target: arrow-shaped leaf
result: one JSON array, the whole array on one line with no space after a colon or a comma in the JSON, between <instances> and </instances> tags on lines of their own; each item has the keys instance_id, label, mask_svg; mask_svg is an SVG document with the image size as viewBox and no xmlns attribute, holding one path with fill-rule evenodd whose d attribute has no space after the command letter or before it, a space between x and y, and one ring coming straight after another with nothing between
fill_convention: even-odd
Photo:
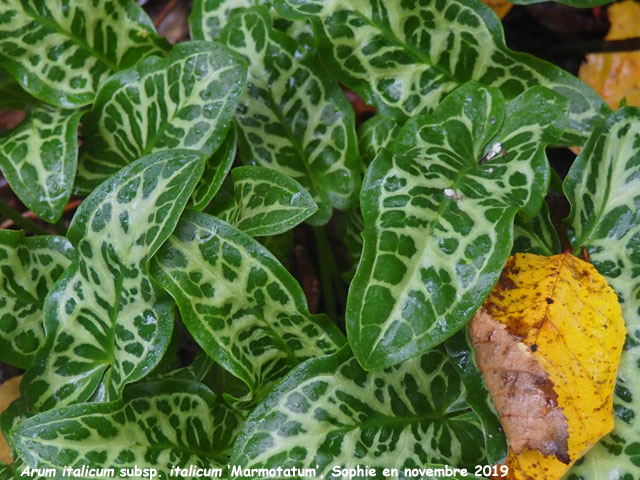
<instances>
[{"instance_id":1,"label":"arrow-shaped leaf","mask_svg":"<svg viewBox=\"0 0 640 480\"><path fill-rule=\"evenodd\" d=\"M425 468L432 463L455 465L461 467L485 463L485 449L481 423L476 414L469 410L464 386L446 354L437 349L385 371L365 372L346 348L331 356L309 360L290 373L249 417L234 446L231 463L247 468L273 468L279 466L317 469L317 476L337 480L345 478L332 472L333 466L346 468L365 465L377 469L379 479L383 468L396 467L399 472L386 478L429 478L423 474L405 474L404 468Z\"/></svg>"},{"instance_id":2,"label":"arrow-shaped leaf","mask_svg":"<svg viewBox=\"0 0 640 480\"><path fill-rule=\"evenodd\" d=\"M607 280L620 299L628 334L620 365L614 399L615 425L612 434L604 438L587 454L582 463L571 470L568 479L621 480L637 475L640 457L640 221L640 108L626 107L612 114L602 126L597 128L572 166L564 183L564 190L571 204L571 212L568 220L570 241L577 255L585 247L589 260Z\"/></svg>"},{"instance_id":3,"label":"arrow-shaped leaf","mask_svg":"<svg viewBox=\"0 0 640 480\"><path fill-rule=\"evenodd\" d=\"M102 395L109 401L118 398L124 385L145 376L160 359L170 339L173 319L173 306L168 298L155 289L147 272L147 262L173 230L184 207L203 170L203 157L197 152L182 150L169 150L144 157L128 166L102 184L82 204L76 213L67 235L77 249L78 257L55 285L45 301L45 320L46 342L36 356L33 367L27 372L22 384L23 394L38 411L89 399L101 383Z\"/></svg>"},{"instance_id":4,"label":"arrow-shaped leaf","mask_svg":"<svg viewBox=\"0 0 640 480\"><path fill-rule=\"evenodd\" d=\"M272 28L268 10L262 6L240 12L232 17L222 33L221 40L233 50L247 58L250 64L246 90L235 118L238 126L240 154L244 162L269 167L293 178L310 192L319 209L308 221L315 225L322 225L330 219L333 207L346 209L355 201L359 184L357 147L356 143L353 111L337 84L318 64L313 56L296 54L296 42L286 35Z\"/></svg>"},{"instance_id":5,"label":"arrow-shaped leaf","mask_svg":"<svg viewBox=\"0 0 640 480\"><path fill-rule=\"evenodd\" d=\"M309 217L318 210L310 195L300 184L291 178L276 171L265 167L250 166L234 168L231 172L234 195L225 202L215 202L208 212L220 219L225 221L252 237L279 234L291 229Z\"/></svg>"},{"instance_id":6,"label":"arrow-shaped leaf","mask_svg":"<svg viewBox=\"0 0 640 480\"><path fill-rule=\"evenodd\" d=\"M355 355L365 368L384 368L412 357L440 343L460 329L482 303L496 281L512 247L512 225L515 214L521 209L530 217L539 209L548 184L549 168L543 149L563 132L568 104L564 98L542 87L530 89L506 106L502 96L497 89L468 84L447 97L431 116L419 117L408 122L390 147L380 152L367 171L360 199L364 220L364 248L361 260L349 293L346 316L348 336Z\"/></svg>"},{"instance_id":7,"label":"arrow-shaped leaf","mask_svg":"<svg viewBox=\"0 0 640 480\"><path fill-rule=\"evenodd\" d=\"M156 469L161 478L169 478L172 467L188 468L192 465L196 468L225 468L231 446L242 420L208 389L203 384L182 380L167 380L162 382L143 384L127 389L122 400L105 404L93 403L77 405L40 414L24 421L14 428L13 437L17 450L26 463L32 467L56 468L60 479L62 469L70 467L74 470L83 468L114 468L116 477L137 478L139 474L122 475L120 471L136 466L140 469ZM95 475L67 475L76 478L96 478ZM202 473L194 478L209 478L217 475Z\"/></svg>"},{"instance_id":8,"label":"arrow-shaped leaf","mask_svg":"<svg viewBox=\"0 0 640 480\"><path fill-rule=\"evenodd\" d=\"M246 66L243 60L220 44L209 42L191 42L177 45L167 58L149 57L128 70L115 74L101 86L92 109L84 118L82 131L86 138L81 151L78 186L81 191L89 191L125 165L149 153L170 148L186 148L203 152L207 156L212 155L225 140L246 77Z\"/></svg>"},{"instance_id":9,"label":"arrow-shaped leaf","mask_svg":"<svg viewBox=\"0 0 640 480\"><path fill-rule=\"evenodd\" d=\"M206 353L249 386L255 399L262 397L278 379L306 358L334 352L345 342L342 334L325 316L309 314L302 289L294 279L262 245L219 219L202 213L186 211L175 232L152 260L151 270L154 277L174 298L179 306L182 318L189 331Z\"/></svg>"},{"instance_id":10,"label":"arrow-shaped leaf","mask_svg":"<svg viewBox=\"0 0 640 480\"><path fill-rule=\"evenodd\" d=\"M500 21L490 9L479 0L380 1L368 0L276 0L275 4L280 14L288 18L312 18L317 46L321 57L342 81L385 114L400 119L431 112L447 95L460 85L471 80L499 88L507 100L513 99L529 87L543 85L566 97L570 103L569 123L560 143L572 145L583 145L592 129L610 111L599 95L580 80L558 67L529 55L512 51L506 47Z\"/></svg>"},{"instance_id":11,"label":"arrow-shaped leaf","mask_svg":"<svg viewBox=\"0 0 640 480\"><path fill-rule=\"evenodd\" d=\"M232 126L229 131L226 138L220 147L215 152L205 163L205 170L191 197L192 207L197 210L203 210L211 201L221 187L231 168L235 159L237 150L237 135L234 127Z\"/></svg>"},{"instance_id":12,"label":"arrow-shaped leaf","mask_svg":"<svg viewBox=\"0 0 640 480\"><path fill-rule=\"evenodd\" d=\"M128 68L146 55L164 53L168 44L158 37L152 23L141 8L133 0L99 1L82 0L71 2L64 0L0 0L0 58L3 68L10 72L27 92L45 102L66 108L86 105L93 102L96 90L112 72Z\"/></svg>"},{"instance_id":13,"label":"arrow-shaped leaf","mask_svg":"<svg viewBox=\"0 0 640 480\"><path fill-rule=\"evenodd\" d=\"M41 104L32 107L24 120L8 134L0 138L0 168L14 192L26 206L44 220L53 223L60 218L70 197L76 173L78 150L77 132L79 119L85 111L79 110L66 110Z\"/></svg>"},{"instance_id":14,"label":"arrow-shaped leaf","mask_svg":"<svg viewBox=\"0 0 640 480\"><path fill-rule=\"evenodd\" d=\"M43 306L46 295L63 272L71 263L73 256L73 247L64 237L50 236L25 237L23 232L3 229L0 233L0 361L23 368L28 368L31 364L35 353L44 341L43 316Z\"/></svg>"}]
</instances>

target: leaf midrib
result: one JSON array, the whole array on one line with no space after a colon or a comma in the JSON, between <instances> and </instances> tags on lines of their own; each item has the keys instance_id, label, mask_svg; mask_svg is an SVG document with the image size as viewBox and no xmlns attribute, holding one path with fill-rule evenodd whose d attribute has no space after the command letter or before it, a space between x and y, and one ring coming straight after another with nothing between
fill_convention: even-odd
<instances>
[{"instance_id":1,"label":"leaf midrib","mask_svg":"<svg viewBox=\"0 0 640 480\"><path fill-rule=\"evenodd\" d=\"M30 18L42 25L50 28L50 29L71 39L77 44L87 51L91 53L92 56L99 60L113 72L117 71L121 68L101 53L95 50L83 39L73 34L73 32L65 30L59 25L53 21L33 14L27 9L23 8L23 12ZM93 85L90 90L94 90Z\"/></svg>"},{"instance_id":2,"label":"leaf midrib","mask_svg":"<svg viewBox=\"0 0 640 480\"><path fill-rule=\"evenodd\" d=\"M172 236L172 247L176 248L188 257L191 262L210 273L219 283L223 285L224 289L232 296L241 298L241 295L238 295L227 286L227 281L221 278L219 274L215 271L213 266L207 261L202 262L194 256L188 248L182 247L183 242L173 234ZM259 317L255 315L263 325L265 325L270 334L271 338L276 344L288 357L292 366L294 366L300 363L289 347L273 329L263 315ZM242 363L235 361L242 369L246 371L246 369ZM231 351L223 346L222 350L225 352ZM251 372L247 372L251 378L252 376ZM216 335L211 335L214 339ZM183 295L186 297L189 295ZM182 292L183 290L179 287Z\"/></svg>"},{"instance_id":3,"label":"leaf midrib","mask_svg":"<svg viewBox=\"0 0 640 480\"><path fill-rule=\"evenodd\" d=\"M411 262L408 272L404 275L402 285L402 299L406 298L405 290L408 284L413 279L418 268L422 266L426 251L426 240L425 240L418 260ZM430 221L425 231L421 236L426 239L432 236L436 220L446 213L456 200L445 198L440 204L436 212L434 219ZM464 178L479 165L474 161L461 171L451 186L449 187L455 191ZM375 342L371 347L366 359L369 360L375 352L379 344L383 339L386 334L386 328L377 338ZM404 348L413 342L418 338L423 337L431 332L437 325L436 321L430 328L418 336L414 336L400 348ZM391 312L387 315L387 319L393 318L397 317L399 309L402 303L397 299ZM455 303L440 316L445 317L451 310L456 303ZM375 258L371 268L371 276L375 267ZM380 198L378 198L378 204L377 208L380 209ZM362 305L360 311L360 315L364 306ZM363 326L360 323L360 332ZM395 288L399 287L396 284Z\"/></svg>"}]
</instances>

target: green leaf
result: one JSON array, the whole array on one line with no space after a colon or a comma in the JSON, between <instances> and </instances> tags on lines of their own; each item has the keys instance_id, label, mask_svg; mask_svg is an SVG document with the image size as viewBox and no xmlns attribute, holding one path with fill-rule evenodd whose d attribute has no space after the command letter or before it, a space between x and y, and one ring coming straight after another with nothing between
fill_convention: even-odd
<instances>
[{"instance_id":1,"label":"green leaf","mask_svg":"<svg viewBox=\"0 0 640 480\"><path fill-rule=\"evenodd\" d=\"M156 35L152 22L134 0L79 1L71 2L64 0L0 0L0 60L3 68L10 72L25 90L42 101L62 107L77 107L92 103L97 89L112 72L128 68L144 56L164 53L168 47L167 42Z\"/></svg>"},{"instance_id":2,"label":"green leaf","mask_svg":"<svg viewBox=\"0 0 640 480\"><path fill-rule=\"evenodd\" d=\"M228 22L232 15L244 9L254 6L267 4L266 0L194 0L192 9L188 19L191 36L192 40L199 40L214 41L219 39L223 28Z\"/></svg>"},{"instance_id":3,"label":"green leaf","mask_svg":"<svg viewBox=\"0 0 640 480\"><path fill-rule=\"evenodd\" d=\"M571 112L567 128L559 143L566 145L582 145L592 130L610 110L598 94L581 81L561 68L527 54L515 52L506 47L500 21L490 9L479 0L390 1L378 2L371 0L276 0L275 5L281 15L291 19L311 18L320 57L343 83L360 94L368 104L374 104L380 112L399 120L430 112L439 105L443 98L460 85L470 80L498 88L507 100L513 99L529 87L539 85L547 87L569 99Z\"/></svg>"},{"instance_id":4,"label":"green leaf","mask_svg":"<svg viewBox=\"0 0 640 480\"><path fill-rule=\"evenodd\" d=\"M379 114L374 116L365 122L358 128L357 135L363 173L365 173L367 168L381 149L386 147L393 142L400 132L400 126L392 119Z\"/></svg>"},{"instance_id":5,"label":"green leaf","mask_svg":"<svg viewBox=\"0 0 640 480\"><path fill-rule=\"evenodd\" d=\"M64 237L50 236L25 237L24 232L2 229L0 236L0 361L25 369L31 365L36 350L42 345L44 338L43 321L43 306L46 295L63 272L70 265L74 255L73 247Z\"/></svg>"},{"instance_id":6,"label":"green leaf","mask_svg":"<svg viewBox=\"0 0 640 480\"><path fill-rule=\"evenodd\" d=\"M478 416L483 426L484 439L487 451L487 464L493 464L504 461L508 452L507 442L491 397L475 361L472 348L465 331L459 332L445 342L446 352L461 378L467 394L466 399L470 407Z\"/></svg>"},{"instance_id":7,"label":"green leaf","mask_svg":"<svg viewBox=\"0 0 640 480\"><path fill-rule=\"evenodd\" d=\"M301 287L261 244L216 217L187 210L183 216L175 232L152 260L151 269L152 275L175 299L186 327L205 352L248 386L254 398L260 398L288 371L305 359L333 352L345 342L342 334L324 315L310 315Z\"/></svg>"},{"instance_id":8,"label":"green leaf","mask_svg":"<svg viewBox=\"0 0 640 480\"><path fill-rule=\"evenodd\" d=\"M258 241L271 253L272 253L285 268L285 269L290 270L291 259L290 258L293 246L293 230L289 230L281 234L265 236L257 238Z\"/></svg>"},{"instance_id":9,"label":"green leaf","mask_svg":"<svg viewBox=\"0 0 640 480\"><path fill-rule=\"evenodd\" d=\"M465 387L446 354L438 348L385 371L365 372L346 348L333 355L309 360L290 373L249 417L233 448L231 463L247 468L278 467L317 468L317 477L340 480L346 477L332 473L333 465L346 468L364 465L378 469L378 478L429 478L421 475L400 476L405 468L424 468L433 462L461 467L485 463L484 442L481 423L476 414L467 407ZM380 475L384 467L400 469L400 473L384 476Z\"/></svg>"},{"instance_id":10,"label":"green leaf","mask_svg":"<svg viewBox=\"0 0 640 480\"><path fill-rule=\"evenodd\" d=\"M28 105L38 102L34 98L27 94L19 85L12 76L3 70L0 70L0 108L8 108L21 109Z\"/></svg>"},{"instance_id":11,"label":"green leaf","mask_svg":"<svg viewBox=\"0 0 640 480\"><path fill-rule=\"evenodd\" d=\"M346 254L349 265L349 269L342 274L348 281L352 280L361 257L363 245L362 235L364 227L362 215L359 204L346 211L341 219L339 226L339 237L346 248Z\"/></svg>"},{"instance_id":12,"label":"green leaf","mask_svg":"<svg viewBox=\"0 0 640 480\"><path fill-rule=\"evenodd\" d=\"M557 232L550 219L549 209L546 202L543 202L541 210L531 220L525 220L522 215L517 215L514 224L514 232L513 253L529 253L550 256L561 253L561 243Z\"/></svg>"},{"instance_id":13,"label":"green leaf","mask_svg":"<svg viewBox=\"0 0 640 480\"><path fill-rule=\"evenodd\" d=\"M237 148L237 135L234 126L232 125L225 140L215 153L206 161L203 175L196 187L191 197L192 207L197 210L203 210L212 200L222 185L223 181L227 176L235 160Z\"/></svg>"},{"instance_id":14,"label":"green leaf","mask_svg":"<svg viewBox=\"0 0 640 480\"><path fill-rule=\"evenodd\" d=\"M255 6L269 6L271 2L267 0L195 0L188 20L192 40L215 41L219 39L223 28L228 22L231 16L245 9ZM270 8L269 12L274 24L274 28L283 32L298 41L303 48L311 49L313 44L313 34L309 23L305 21L292 21L280 18L274 10Z\"/></svg>"},{"instance_id":15,"label":"green leaf","mask_svg":"<svg viewBox=\"0 0 640 480\"><path fill-rule=\"evenodd\" d=\"M343 209L352 205L356 199L359 185L359 169L353 110L335 81L319 66L315 57L296 53L296 41L272 28L268 10L262 6L240 12L232 17L222 33L221 41L249 60L249 70L246 90L235 118L238 127L240 155L243 162L269 167L293 178L310 192L320 210L307 221L313 225L323 225L330 219L333 207Z\"/></svg>"},{"instance_id":16,"label":"green leaf","mask_svg":"<svg viewBox=\"0 0 640 480\"><path fill-rule=\"evenodd\" d=\"M46 342L37 354L32 368L26 373L21 385L23 394L37 411L88 400L98 390L97 399L112 400L118 398L125 384L142 378L158 363L170 340L173 321L173 305L169 298L154 287L147 272L148 260L169 236L202 172L204 160L200 153L186 150L169 150L144 157L126 167L99 186L79 207L69 228L68 237L77 250L79 256L57 282L45 301L45 320Z\"/></svg>"},{"instance_id":17,"label":"green leaf","mask_svg":"<svg viewBox=\"0 0 640 480\"><path fill-rule=\"evenodd\" d=\"M94 403L77 405L42 413L20 423L12 432L18 453L30 467L56 468L61 479L60 470L67 467L78 469L84 465L88 468L115 468L115 477L139 478L140 474L121 475L121 469L130 469L136 465L141 469L155 468L161 478L168 478L173 465L186 469L191 465L202 468L222 468L226 466L229 450L242 420L208 389L201 384L182 380L169 380L164 382L140 384L126 390L122 400L104 404ZM96 478L88 475L78 475L74 478ZM214 477L206 474L200 478ZM106 474L97 477L108 478Z\"/></svg>"},{"instance_id":18,"label":"green leaf","mask_svg":"<svg viewBox=\"0 0 640 480\"><path fill-rule=\"evenodd\" d=\"M279 234L291 229L315 213L318 209L310 195L298 182L277 171L264 167L251 166L234 168L231 172L234 196L226 202L215 202L208 212L232 225L252 237Z\"/></svg>"},{"instance_id":19,"label":"green leaf","mask_svg":"<svg viewBox=\"0 0 640 480\"><path fill-rule=\"evenodd\" d=\"M81 152L78 187L83 191L90 191L105 179L129 163L149 153L171 148L185 148L201 151L208 157L218 150L225 139L244 84L246 66L243 60L220 44L209 42L190 42L178 44L167 58L150 57L140 62L130 69L114 75L101 86L92 109L83 120L83 133L86 137Z\"/></svg>"},{"instance_id":20,"label":"green leaf","mask_svg":"<svg viewBox=\"0 0 640 480\"><path fill-rule=\"evenodd\" d=\"M539 211L549 180L549 166L543 149L563 132L568 104L564 98L543 87L533 87L506 106L499 90L472 83L462 87L445 99L432 115L409 120L391 147L380 152L367 171L361 195L361 205L364 221L364 248L362 258L349 292L346 315L347 333L356 358L366 369L379 369L396 364L432 348L459 330L482 303L497 280L512 247L512 225L515 214L521 209L529 218Z\"/></svg>"},{"instance_id":21,"label":"green leaf","mask_svg":"<svg viewBox=\"0 0 640 480\"><path fill-rule=\"evenodd\" d=\"M603 125L597 128L572 166L564 182L564 190L571 204L571 212L567 220L569 238L576 254L585 246L590 261L607 280L619 297L627 329L627 339L620 364L614 400L615 424L612 434L606 437L589 452L581 465L574 468L569 479L601 480L625 480L636 475L640 466L640 139L640 108L625 107L612 114Z\"/></svg>"},{"instance_id":22,"label":"green leaf","mask_svg":"<svg viewBox=\"0 0 640 480\"><path fill-rule=\"evenodd\" d=\"M0 139L0 168L14 192L26 206L42 219L54 223L61 217L70 197L76 173L78 150L78 122L85 111L79 110L66 110L41 104L30 109L26 118L14 129Z\"/></svg>"}]
</instances>

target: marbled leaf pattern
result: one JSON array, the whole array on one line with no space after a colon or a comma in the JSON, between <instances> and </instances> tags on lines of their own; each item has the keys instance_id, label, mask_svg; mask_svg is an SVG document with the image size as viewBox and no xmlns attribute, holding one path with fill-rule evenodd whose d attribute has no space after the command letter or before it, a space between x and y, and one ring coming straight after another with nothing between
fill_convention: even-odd
<instances>
[{"instance_id":1,"label":"marbled leaf pattern","mask_svg":"<svg viewBox=\"0 0 640 480\"><path fill-rule=\"evenodd\" d=\"M288 375L249 417L234 446L231 463L251 468L286 466L302 468L317 467L317 476L337 480L344 478L330 473L334 464L346 468L364 465L378 468L378 478L408 478L404 476L382 477L382 468L424 467L429 464L446 464L460 466L473 466L484 461L485 449L481 422L465 400L466 392L461 379L443 351L436 349L385 371L365 372L346 348L331 356L308 360Z\"/></svg>"},{"instance_id":2,"label":"marbled leaf pattern","mask_svg":"<svg viewBox=\"0 0 640 480\"><path fill-rule=\"evenodd\" d=\"M615 424L613 432L598 443L568 475L567 480L636 480L640 467L640 134L640 108L626 107L612 114L601 127L597 128L572 166L564 183L564 190L572 206L568 220L569 236L575 254L579 254L584 246L590 261L607 280L620 299L627 330L627 339L619 368L614 400Z\"/></svg>"},{"instance_id":3,"label":"marbled leaf pattern","mask_svg":"<svg viewBox=\"0 0 640 480\"><path fill-rule=\"evenodd\" d=\"M200 153L186 150L169 150L144 157L126 167L101 185L82 204L76 213L67 236L77 250L78 257L57 282L45 302L45 344L37 353L33 366L25 375L21 387L23 394L37 411L88 400L97 392L97 399L113 400L118 398L125 384L144 377L160 359L170 339L173 319L173 305L169 298L154 286L147 272L147 262L171 233L195 185L202 173L204 160Z\"/></svg>"},{"instance_id":4,"label":"marbled leaf pattern","mask_svg":"<svg viewBox=\"0 0 640 480\"><path fill-rule=\"evenodd\" d=\"M91 468L115 468L115 478L120 477L120 468L156 468L163 479L168 477L173 466L187 468L191 465L204 468L225 468L230 448L242 421L227 405L202 384L183 380L167 380L162 382L137 385L126 390L123 399L109 403L82 404L42 413L23 422L14 429L13 438L18 452L29 466L44 468L56 468L61 479L61 469L66 467L79 468L85 465ZM135 478L133 473L126 478Z\"/></svg>"},{"instance_id":5,"label":"marbled leaf pattern","mask_svg":"<svg viewBox=\"0 0 640 480\"><path fill-rule=\"evenodd\" d=\"M9 364L27 369L31 364L35 353L44 341L43 317L43 305L46 296L65 269L69 267L73 258L73 248L66 238L57 236L25 237L23 232L3 229L0 233L0 360Z\"/></svg>"},{"instance_id":6,"label":"marbled leaf pattern","mask_svg":"<svg viewBox=\"0 0 640 480\"><path fill-rule=\"evenodd\" d=\"M111 73L130 67L141 58L153 54L163 54L169 45L156 35L152 22L134 0L46 0L0 0L0 60L3 68L10 72L27 92L45 102L65 108L83 106L93 102L96 91Z\"/></svg>"},{"instance_id":7,"label":"marbled leaf pattern","mask_svg":"<svg viewBox=\"0 0 640 480\"><path fill-rule=\"evenodd\" d=\"M512 225L515 214L521 209L529 218L539 211L548 184L549 168L543 149L560 135L566 122L567 103L564 98L543 87L532 88L507 105L498 90L472 83L463 86L445 100L432 115L417 118L408 122L390 147L381 151L368 169L360 196L364 222L364 248L362 258L349 292L346 316L348 338L356 357L366 369L384 368L406 360L440 343L460 329L478 308L497 280L512 247Z\"/></svg>"},{"instance_id":8,"label":"marbled leaf pattern","mask_svg":"<svg viewBox=\"0 0 640 480\"><path fill-rule=\"evenodd\" d=\"M6 135L0 138L0 168L12 189L24 204L41 218L52 223L60 218L70 198L76 173L78 153L77 131L80 118L84 112L80 110L67 110L49 106L45 104L40 104L31 108L26 118L14 129Z\"/></svg>"},{"instance_id":9,"label":"marbled leaf pattern","mask_svg":"<svg viewBox=\"0 0 640 480\"><path fill-rule=\"evenodd\" d=\"M78 186L80 191L89 192L102 181L129 163L149 153L170 148L185 148L201 151L208 157L217 150L225 139L244 84L246 66L243 60L220 44L208 42L190 42L177 45L168 58L149 57L130 69L116 74L101 86L94 105L83 121L82 131L86 138L81 151Z\"/></svg>"},{"instance_id":10,"label":"marbled leaf pattern","mask_svg":"<svg viewBox=\"0 0 640 480\"><path fill-rule=\"evenodd\" d=\"M311 54L296 54L296 42L290 37L272 28L268 10L263 7L255 7L235 14L222 32L221 41L248 60L250 64L246 90L235 117L238 128L240 154L243 162L271 168L293 178L309 191L318 207L318 212L307 221L315 226L328 223L333 207L343 209L352 205L356 199L359 183L359 170L353 111L334 79L327 75Z\"/></svg>"},{"instance_id":11,"label":"marbled leaf pattern","mask_svg":"<svg viewBox=\"0 0 640 480\"><path fill-rule=\"evenodd\" d=\"M237 137L235 129L232 125L225 139L220 147L209 158L205 163L205 170L194 191L191 197L192 208L199 210L204 210L214 197L222 185L230 170L236 157L237 147Z\"/></svg>"},{"instance_id":12,"label":"marbled leaf pattern","mask_svg":"<svg viewBox=\"0 0 640 480\"><path fill-rule=\"evenodd\" d=\"M252 237L280 234L292 229L317 211L317 207L310 195L300 184L291 178L274 170L264 167L250 166L248 167L237 167L230 171L234 194L225 202L214 202L212 207L208 212L232 225Z\"/></svg>"},{"instance_id":13,"label":"marbled leaf pattern","mask_svg":"<svg viewBox=\"0 0 640 480\"><path fill-rule=\"evenodd\" d=\"M342 334L325 316L309 314L302 289L293 278L266 249L253 239L220 220L205 214L186 211L175 232L154 258L151 267L152 275L176 300L186 327L204 350L227 370L246 383L255 398L260 398L266 394L276 381L304 359L334 352L345 342Z\"/></svg>"},{"instance_id":14,"label":"marbled leaf pattern","mask_svg":"<svg viewBox=\"0 0 640 480\"><path fill-rule=\"evenodd\" d=\"M481 0L414 0L396 1L374 0L275 0L275 6L285 18L311 18L321 58L326 61L341 81L360 94L367 102L376 106L379 112L401 119L433 111L446 95L465 82L473 80L485 85L499 88L507 100L513 99L531 86L544 85L570 100L571 116L560 143L567 145L583 145L595 125L610 111L599 95L577 78L558 67L529 55L512 51L506 47L500 20Z\"/></svg>"},{"instance_id":15,"label":"marbled leaf pattern","mask_svg":"<svg viewBox=\"0 0 640 480\"><path fill-rule=\"evenodd\" d=\"M523 215L517 215L514 224L514 236L513 253L529 253L550 256L561 253L561 243L557 232L551 221L549 209L547 203L543 202L541 211L529 220L525 220Z\"/></svg>"}]
</instances>

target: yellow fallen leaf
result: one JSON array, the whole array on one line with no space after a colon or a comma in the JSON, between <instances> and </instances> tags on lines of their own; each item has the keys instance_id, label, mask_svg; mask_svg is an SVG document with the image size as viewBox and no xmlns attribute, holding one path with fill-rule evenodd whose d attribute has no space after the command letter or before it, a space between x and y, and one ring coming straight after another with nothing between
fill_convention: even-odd
<instances>
[{"instance_id":1,"label":"yellow fallen leaf","mask_svg":"<svg viewBox=\"0 0 640 480\"><path fill-rule=\"evenodd\" d=\"M496 14L501 20L505 15L509 12L513 5L506 0L483 0L483 2L489 6Z\"/></svg>"},{"instance_id":2,"label":"yellow fallen leaf","mask_svg":"<svg viewBox=\"0 0 640 480\"><path fill-rule=\"evenodd\" d=\"M620 102L625 97L628 106L640 106L640 50L630 52L602 53L586 55L586 61L580 66L579 77L597 91L611 108L617 108ZM608 10L611 27L605 39L609 40L619 40L640 36L640 4L632 0L627 0L610 5Z\"/></svg>"},{"instance_id":3,"label":"yellow fallen leaf","mask_svg":"<svg viewBox=\"0 0 640 480\"><path fill-rule=\"evenodd\" d=\"M0 387L0 414L6 410L11 404L15 400L20 397L19 385L22 378L22 376L16 376L4 382ZM13 459L8 445L2 433L0 431L0 460L7 464L13 463Z\"/></svg>"},{"instance_id":4,"label":"yellow fallen leaf","mask_svg":"<svg viewBox=\"0 0 640 480\"><path fill-rule=\"evenodd\" d=\"M509 453L506 463L510 466L509 480L557 480L596 442L613 428L613 392L617 369L626 333L621 311L616 294L592 265L568 253L548 257L528 254L516 254L509 259L498 283L470 324L471 337L476 353L476 358L500 416L509 446Z\"/></svg>"}]
</instances>

